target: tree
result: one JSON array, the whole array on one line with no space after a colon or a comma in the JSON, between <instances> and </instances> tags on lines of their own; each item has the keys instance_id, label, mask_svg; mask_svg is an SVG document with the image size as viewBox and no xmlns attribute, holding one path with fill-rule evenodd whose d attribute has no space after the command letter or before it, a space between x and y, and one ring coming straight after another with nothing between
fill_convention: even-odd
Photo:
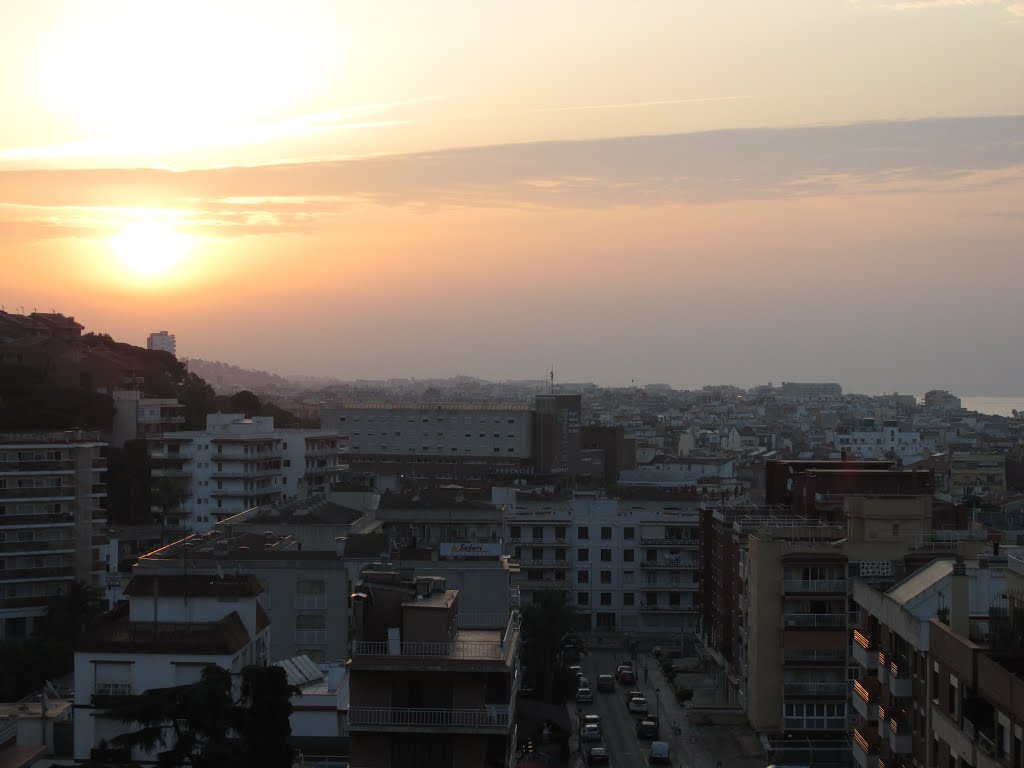
<instances>
[{"instance_id":1,"label":"tree","mask_svg":"<svg viewBox=\"0 0 1024 768\"><path fill-rule=\"evenodd\" d=\"M151 522L151 461L145 440L133 440L125 443L123 448L111 447L107 448L108 470L106 474L108 509L111 522L121 524L134 524Z\"/></svg>"},{"instance_id":2,"label":"tree","mask_svg":"<svg viewBox=\"0 0 1024 768\"><path fill-rule=\"evenodd\" d=\"M252 417L259 413L261 406L261 401L255 394L248 390L243 390L230 396L229 400L231 411L244 414L247 417Z\"/></svg>"},{"instance_id":3,"label":"tree","mask_svg":"<svg viewBox=\"0 0 1024 768\"><path fill-rule=\"evenodd\" d=\"M166 524L166 520L179 508L187 497L189 491L183 481L172 478L160 477L153 486L151 496L153 504L160 508L159 519L161 525Z\"/></svg>"},{"instance_id":4,"label":"tree","mask_svg":"<svg viewBox=\"0 0 1024 768\"><path fill-rule=\"evenodd\" d=\"M533 679L534 686L540 683L544 692L543 700L553 703L561 703L572 684L568 671L562 662L566 647L581 648L576 632L577 614L569 602L569 593L564 591L543 591L535 602L523 610L523 633L524 661ZM542 679L536 679L539 672Z\"/></svg>"},{"instance_id":5,"label":"tree","mask_svg":"<svg viewBox=\"0 0 1024 768\"><path fill-rule=\"evenodd\" d=\"M116 737L108 745L115 749L140 749L151 752L162 746L167 748L156 756L158 765L170 767L187 765L196 768L291 768L294 753L289 745L291 704L289 699L299 691L288 684L285 672L281 667L247 666L241 673L241 698L236 702L233 697L232 673L212 664L203 670L201 680L191 685L149 690L140 695L111 698L106 707L106 716L142 726L136 730Z\"/></svg>"},{"instance_id":6,"label":"tree","mask_svg":"<svg viewBox=\"0 0 1024 768\"><path fill-rule=\"evenodd\" d=\"M104 609L104 602L98 590L94 587L81 581L71 581L61 592L48 600L47 611L38 623L37 634L44 639L55 641L72 648L84 632L100 615Z\"/></svg>"}]
</instances>

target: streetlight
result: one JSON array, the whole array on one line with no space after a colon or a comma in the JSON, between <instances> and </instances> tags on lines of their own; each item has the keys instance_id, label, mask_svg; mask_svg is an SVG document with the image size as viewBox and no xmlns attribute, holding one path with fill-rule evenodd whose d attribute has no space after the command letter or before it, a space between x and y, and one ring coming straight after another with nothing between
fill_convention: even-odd
<instances>
[{"instance_id":1,"label":"streetlight","mask_svg":"<svg viewBox=\"0 0 1024 768\"><path fill-rule=\"evenodd\" d=\"M660 688L656 687L655 691L656 697L656 720L660 721Z\"/></svg>"}]
</instances>

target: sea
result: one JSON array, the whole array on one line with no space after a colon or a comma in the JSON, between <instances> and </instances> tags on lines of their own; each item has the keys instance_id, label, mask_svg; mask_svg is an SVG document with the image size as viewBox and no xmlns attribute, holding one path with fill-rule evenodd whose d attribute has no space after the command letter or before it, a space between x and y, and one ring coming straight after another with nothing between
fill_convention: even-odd
<instances>
[{"instance_id":1,"label":"sea","mask_svg":"<svg viewBox=\"0 0 1024 768\"><path fill-rule=\"evenodd\" d=\"M962 408L984 414L1012 417L1014 408L1019 412L1024 412L1024 396L983 397L977 396L960 396Z\"/></svg>"}]
</instances>

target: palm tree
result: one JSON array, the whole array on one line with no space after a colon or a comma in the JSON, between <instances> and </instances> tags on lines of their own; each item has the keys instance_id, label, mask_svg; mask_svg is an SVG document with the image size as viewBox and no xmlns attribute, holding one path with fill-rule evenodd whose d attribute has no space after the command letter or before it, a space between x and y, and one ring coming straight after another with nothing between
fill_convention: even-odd
<instances>
[{"instance_id":1,"label":"palm tree","mask_svg":"<svg viewBox=\"0 0 1024 768\"><path fill-rule=\"evenodd\" d=\"M48 600L47 613L39 620L37 633L41 638L54 640L73 647L84 631L104 610L104 602L100 593L96 588L81 581L72 581L58 594Z\"/></svg>"},{"instance_id":2,"label":"palm tree","mask_svg":"<svg viewBox=\"0 0 1024 768\"><path fill-rule=\"evenodd\" d=\"M564 699L568 669L563 664L565 649L570 646L580 647L576 631L577 615L569 600L569 593L565 591L543 591L535 602L523 609L524 660L536 683L536 673L542 671L542 681L545 702L560 703L554 699Z\"/></svg>"}]
</instances>

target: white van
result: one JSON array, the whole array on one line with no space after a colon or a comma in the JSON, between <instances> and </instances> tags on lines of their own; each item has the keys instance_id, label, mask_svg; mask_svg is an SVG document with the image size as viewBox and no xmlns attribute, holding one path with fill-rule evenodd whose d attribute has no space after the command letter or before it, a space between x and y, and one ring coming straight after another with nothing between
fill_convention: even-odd
<instances>
[{"instance_id":1,"label":"white van","mask_svg":"<svg viewBox=\"0 0 1024 768\"><path fill-rule=\"evenodd\" d=\"M651 743L649 755L649 763L652 765L660 764L671 765L669 743L662 741L655 741Z\"/></svg>"}]
</instances>

